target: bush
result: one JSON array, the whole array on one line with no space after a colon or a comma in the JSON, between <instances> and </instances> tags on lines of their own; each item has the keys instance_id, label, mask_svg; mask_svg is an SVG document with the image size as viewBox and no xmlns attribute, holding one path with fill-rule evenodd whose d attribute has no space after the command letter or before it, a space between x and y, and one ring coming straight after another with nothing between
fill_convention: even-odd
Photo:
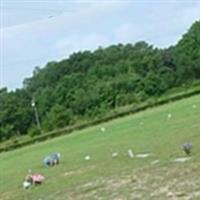
<instances>
[{"instance_id":1,"label":"bush","mask_svg":"<svg viewBox=\"0 0 200 200\"><path fill-rule=\"evenodd\" d=\"M41 132L38 128L34 127L32 128L31 128L28 134L32 137L33 137L37 136L41 134Z\"/></svg>"}]
</instances>

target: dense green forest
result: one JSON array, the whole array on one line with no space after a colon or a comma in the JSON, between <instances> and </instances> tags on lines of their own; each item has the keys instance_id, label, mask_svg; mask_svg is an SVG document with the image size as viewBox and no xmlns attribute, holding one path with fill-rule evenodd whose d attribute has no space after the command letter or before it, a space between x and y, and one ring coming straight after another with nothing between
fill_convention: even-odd
<instances>
[{"instance_id":1,"label":"dense green forest","mask_svg":"<svg viewBox=\"0 0 200 200\"><path fill-rule=\"evenodd\" d=\"M25 79L22 88L10 92L5 88L0 88L0 141L6 140L12 137L28 134L31 136L42 134L37 128L37 114L41 125L42 132L45 132L70 125L76 124L84 120L90 120L104 115L110 111L119 107L131 104L137 104L146 101L150 98L163 95L172 88L187 84L191 85L200 80L200 21L196 21L188 31L176 45L165 49L159 49L152 46L143 41L133 44L123 44L113 45L106 48L99 48L94 51L88 51L78 52L71 55L66 59L59 62L50 62L43 68L36 67L31 78Z\"/></svg>"}]
</instances>

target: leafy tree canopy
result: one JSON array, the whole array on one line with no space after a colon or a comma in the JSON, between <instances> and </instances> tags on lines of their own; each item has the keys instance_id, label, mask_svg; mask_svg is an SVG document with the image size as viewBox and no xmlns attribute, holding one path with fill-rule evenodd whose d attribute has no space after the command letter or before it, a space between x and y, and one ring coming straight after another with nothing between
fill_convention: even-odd
<instances>
[{"instance_id":1,"label":"leafy tree canopy","mask_svg":"<svg viewBox=\"0 0 200 200\"><path fill-rule=\"evenodd\" d=\"M196 21L188 31L177 44L166 49L157 49L143 41L133 44L125 44L112 45L106 48L99 48L93 52L87 51L74 53L67 59L57 62L50 62L43 68L36 67L31 78L24 79L24 87L13 92L8 92L6 88L0 89L0 140L5 140L11 137L26 134L30 131L30 135L38 134L34 127L36 127L35 112L37 111L43 130L47 131L73 124L83 120L93 119L95 117L101 116L113 109L130 104L146 101L150 98L162 95L174 86L181 86L181 84L196 81L200 79L200 21ZM36 103L35 107L31 106L31 101L34 97Z\"/></svg>"}]
</instances>

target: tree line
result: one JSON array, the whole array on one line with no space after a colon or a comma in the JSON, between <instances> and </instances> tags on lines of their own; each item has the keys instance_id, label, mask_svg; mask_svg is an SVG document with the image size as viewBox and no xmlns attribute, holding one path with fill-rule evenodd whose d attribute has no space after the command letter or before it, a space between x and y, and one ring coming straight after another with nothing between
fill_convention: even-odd
<instances>
[{"instance_id":1,"label":"tree line","mask_svg":"<svg viewBox=\"0 0 200 200\"><path fill-rule=\"evenodd\" d=\"M191 85L195 82L200 80L200 21L196 21L177 44L165 49L156 48L143 41L138 42L134 44L120 44L114 45L104 48L100 47L94 51L86 51L74 53L64 60L57 62L48 62L44 68L36 67L31 78L25 78L22 88L10 92L5 88L0 88L0 141L28 134L32 136L43 133L37 129L35 115L35 111L31 103L34 99L43 132L52 130L103 116L110 111L119 107L144 102L153 97L158 97L175 87L187 84Z\"/></svg>"}]
</instances>

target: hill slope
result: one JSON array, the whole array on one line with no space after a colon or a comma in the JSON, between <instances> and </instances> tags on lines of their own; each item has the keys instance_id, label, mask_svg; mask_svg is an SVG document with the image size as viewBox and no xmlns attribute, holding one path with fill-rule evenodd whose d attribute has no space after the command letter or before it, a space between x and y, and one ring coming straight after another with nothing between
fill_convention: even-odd
<instances>
[{"instance_id":1,"label":"hill slope","mask_svg":"<svg viewBox=\"0 0 200 200\"><path fill-rule=\"evenodd\" d=\"M113 45L106 48L100 48L92 52L88 51L74 53L67 59L57 62L50 62L43 68L36 67L32 77L25 79L23 88L13 92L8 92L5 88L0 90L0 141L6 140L14 136L29 134L33 136L40 133L36 128L36 122L34 110L31 106L31 102L34 98L43 132L76 124L96 118L100 118L104 116L114 109L131 104L139 104L154 98L158 98L175 87L181 87L183 84L192 87L195 82L199 84L200 78L200 37L200 21L196 21L190 28L177 45L164 49L158 49L144 42L139 42L135 44L123 44Z\"/></svg>"},{"instance_id":2,"label":"hill slope","mask_svg":"<svg viewBox=\"0 0 200 200\"><path fill-rule=\"evenodd\" d=\"M17 150L0 154L0 168L1 176L0 199L5 200L18 200L27 199L36 200L40 199L47 200L60 200L71 199L75 200L84 199L148 199L200 199L200 193L199 189L200 181L200 173L199 169L200 165L200 127L199 123L200 115L200 94L193 97L148 110L137 114L114 120L108 123L103 124L80 131L75 132L74 134L54 139L46 142L33 145ZM22 181L28 170L29 169L44 174L46 178L45 182L41 186L33 187L29 190L23 190L21 186ZM42 160L45 155L54 151L60 151L62 156L60 165L52 168L45 168L42 164ZM185 156L179 146L186 141L191 141L194 146L190 161L182 163L177 163L173 160ZM135 157L131 159L126 153L131 148L135 154L150 153L149 157L143 158ZM91 161L84 161L85 155L91 155ZM114 160L111 155L114 152L118 152L118 156ZM104 132L101 131L101 127L105 128Z\"/></svg>"}]
</instances>

